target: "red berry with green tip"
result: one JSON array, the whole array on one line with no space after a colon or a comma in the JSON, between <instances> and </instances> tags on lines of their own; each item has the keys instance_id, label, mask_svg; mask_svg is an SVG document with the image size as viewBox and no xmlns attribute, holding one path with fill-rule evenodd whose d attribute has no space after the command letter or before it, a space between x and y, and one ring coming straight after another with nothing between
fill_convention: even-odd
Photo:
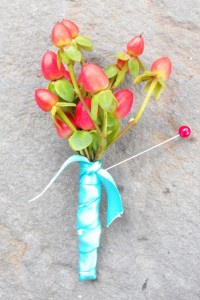
<instances>
[{"instance_id":1,"label":"red berry with green tip","mask_svg":"<svg viewBox=\"0 0 200 300\"><path fill-rule=\"evenodd\" d=\"M55 119L57 123L60 126L58 127L55 123L56 130L58 135L62 138L69 138L73 133L73 132L68 126L68 125L63 122L56 117L55 118ZM69 113L65 113L65 114L74 127L76 128L76 125L74 119Z\"/></svg>"},{"instance_id":2,"label":"red berry with green tip","mask_svg":"<svg viewBox=\"0 0 200 300\"><path fill-rule=\"evenodd\" d=\"M73 22L70 20L63 20L61 23L69 30L72 36L72 38L76 38L79 34L79 29L77 25Z\"/></svg>"},{"instance_id":3,"label":"red berry with green tip","mask_svg":"<svg viewBox=\"0 0 200 300\"><path fill-rule=\"evenodd\" d=\"M76 107L75 112L74 119L76 124L78 128L80 128L84 130L91 130L95 128L94 124L90 117L88 115L81 101L79 101ZM91 99L89 98L84 98L84 100L86 104L90 111L91 111Z\"/></svg>"},{"instance_id":4,"label":"red berry with green tip","mask_svg":"<svg viewBox=\"0 0 200 300\"><path fill-rule=\"evenodd\" d=\"M52 42L55 46L59 48L62 47L66 46L70 44L72 40L72 36L70 31L68 30L66 26L65 26L61 23L56 23L54 27L53 28L51 38L52 38Z\"/></svg>"},{"instance_id":5,"label":"red berry with green tip","mask_svg":"<svg viewBox=\"0 0 200 300\"><path fill-rule=\"evenodd\" d=\"M142 54L144 50L144 40L142 36L141 35L139 36L135 36L132 40L128 42L127 47L127 51L129 55L134 56L138 56Z\"/></svg>"},{"instance_id":6,"label":"red berry with green tip","mask_svg":"<svg viewBox=\"0 0 200 300\"><path fill-rule=\"evenodd\" d=\"M167 57L161 57L154 62L151 67L151 71L160 77L161 79L166 80L168 79L171 73L172 68L172 64L169 58Z\"/></svg>"},{"instance_id":7,"label":"red berry with green tip","mask_svg":"<svg viewBox=\"0 0 200 300\"><path fill-rule=\"evenodd\" d=\"M55 80L59 79L64 77L65 71L64 65L61 62L60 69L58 68L57 61L57 54L51 51L47 51L44 55L42 59L41 66L42 73L45 79L52 81Z\"/></svg>"},{"instance_id":8,"label":"red berry with green tip","mask_svg":"<svg viewBox=\"0 0 200 300\"><path fill-rule=\"evenodd\" d=\"M131 110L133 103L134 99L134 95L132 91L128 89L123 89L125 90L120 90L114 94L115 97L118 103L118 106L116 110L115 109L115 114L117 117L117 118L121 119L127 116L128 114Z\"/></svg>"},{"instance_id":9,"label":"red berry with green tip","mask_svg":"<svg viewBox=\"0 0 200 300\"><path fill-rule=\"evenodd\" d=\"M84 90L90 93L96 93L101 91L107 88L109 84L109 80L107 76L103 70L97 65L92 63L87 63L89 64L85 64L82 69L80 75L78 79L78 83L83 85Z\"/></svg>"},{"instance_id":10,"label":"red berry with green tip","mask_svg":"<svg viewBox=\"0 0 200 300\"><path fill-rule=\"evenodd\" d=\"M52 107L55 106L59 99L58 99L57 95L56 95L50 91L46 89L42 88L41 89L37 89L35 92L35 100L38 105L43 111L47 112L51 111Z\"/></svg>"}]
</instances>

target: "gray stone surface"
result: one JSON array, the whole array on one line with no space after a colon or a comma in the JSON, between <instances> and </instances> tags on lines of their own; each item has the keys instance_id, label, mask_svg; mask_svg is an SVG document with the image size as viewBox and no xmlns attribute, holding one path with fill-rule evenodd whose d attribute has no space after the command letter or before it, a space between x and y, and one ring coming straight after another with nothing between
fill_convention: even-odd
<instances>
[{"instance_id":1,"label":"gray stone surface","mask_svg":"<svg viewBox=\"0 0 200 300\"><path fill-rule=\"evenodd\" d=\"M0 159L1 238L0 295L2 300L56 300L67 299L102 300L118 299L143 300L195 300L200 299L200 223L199 185L200 171L199 143L200 79L199 71L200 27L199 18L200 4L198 0L173 0L111 1L105 0L55 1L1 0L0 6L1 18L1 78L0 125L1 152ZM125 213L122 218L115 221L109 229L104 228L99 252L98 271L98 280L94 282L79 283L77 279L77 266L78 258L76 233L75 229L78 186L78 166L71 166L39 201L28 205L27 200L41 191L71 152L66 143L57 137L49 117L36 107L33 96L34 89L46 86L45 80L37 75L40 73L40 60L45 50L52 48L49 37L53 24L63 18L70 18L79 24L82 34L89 35L94 43L95 51L86 57L98 62L103 68L112 61L111 54L120 51L133 35L143 32L146 43L144 62L148 65L159 56L168 55L173 63L173 72L167 88L159 102L152 101L138 126L131 133L107 151L103 161L105 167L175 135L179 125L186 123L191 126L193 133L189 140L173 142L110 171L120 189L125 209ZM141 91L137 88L135 110L142 96ZM102 210L102 221L105 221L105 198Z\"/></svg>"}]
</instances>

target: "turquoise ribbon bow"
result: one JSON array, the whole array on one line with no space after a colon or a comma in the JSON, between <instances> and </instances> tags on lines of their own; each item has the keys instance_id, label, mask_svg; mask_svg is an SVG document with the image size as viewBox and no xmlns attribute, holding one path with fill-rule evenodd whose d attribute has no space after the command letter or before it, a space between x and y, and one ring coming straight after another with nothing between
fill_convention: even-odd
<instances>
[{"instance_id":1,"label":"turquoise ribbon bow","mask_svg":"<svg viewBox=\"0 0 200 300\"><path fill-rule=\"evenodd\" d=\"M115 218L120 216L123 212L123 207L120 195L116 185L111 175L105 170L101 168L101 161L91 162L85 157L78 155L74 155L67 159L42 192L37 196L29 201L31 202L42 196L68 165L74 162L79 162L80 168L80 172L79 181L80 185L79 194L79 199L77 215L77 227L79 242L79 280L82 281L96 279L97 250L99 246L101 230L100 215L99 207L101 200L101 188L103 183L107 196L107 210L106 223L107 227L112 223Z\"/></svg>"}]
</instances>

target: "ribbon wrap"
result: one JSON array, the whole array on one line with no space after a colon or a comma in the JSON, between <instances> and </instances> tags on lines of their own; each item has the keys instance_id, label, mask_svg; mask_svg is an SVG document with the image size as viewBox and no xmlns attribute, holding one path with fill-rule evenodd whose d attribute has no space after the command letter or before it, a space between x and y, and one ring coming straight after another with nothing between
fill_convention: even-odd
<instances>
[{"instance_id":1,"label":"ribbon wrap","mask_svg":"<svg viewBox=\"0 0 200 300\"><path fill-rule=\"evenodd\" d=\"M85 157L78 155L74 155L67 159L46 187L41 193L30 201L33 201L41 197L67 166L74 162L79 162L80 168L79 185L79 197L77 215L77 228L79 243L79 280L81 281L97 279L96 278L97 250L100 243L101 226L100 219L100 212L99 208L101 203L102 183L104 187L107 195L107 208L106 223L107 227L112 223L115 218L120 216L123 212L123 207L120 195L116 185L111 175L105 170L101 168L101 161L91 162Z\"/></svg>"}]
</instances>

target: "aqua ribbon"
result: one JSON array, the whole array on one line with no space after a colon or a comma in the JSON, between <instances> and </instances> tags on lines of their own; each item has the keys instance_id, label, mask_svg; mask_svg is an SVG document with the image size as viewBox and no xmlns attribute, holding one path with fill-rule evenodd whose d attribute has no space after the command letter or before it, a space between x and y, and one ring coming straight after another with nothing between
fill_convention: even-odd
<instances>
[{"instance_id":1,"label":"aqua ribbon","mask_svg":"<svg viewBox=\"0 0 200 300\"><path fill-rule=\"evenodd\" d=\"M100 215L99 208L101 200L101 189L102 183L105 188L107 196L107 210L106 223L107 227L112 223L115 218L120 216L123 212L123 207L120 195L116 185L111 175L105 170L101 168L101 161L91 162L85 157L78 155L74 155L67 159L42 192L30 201L34 201L43 195L68 165L74 162L79 162L80 166L80 174L79 181L80 185L79 194L79 200L77 214L77 228L79 240L79 281L94 280L96 277L97 249L99 247L101 230Z\"/></svg>"}]
</instances>

